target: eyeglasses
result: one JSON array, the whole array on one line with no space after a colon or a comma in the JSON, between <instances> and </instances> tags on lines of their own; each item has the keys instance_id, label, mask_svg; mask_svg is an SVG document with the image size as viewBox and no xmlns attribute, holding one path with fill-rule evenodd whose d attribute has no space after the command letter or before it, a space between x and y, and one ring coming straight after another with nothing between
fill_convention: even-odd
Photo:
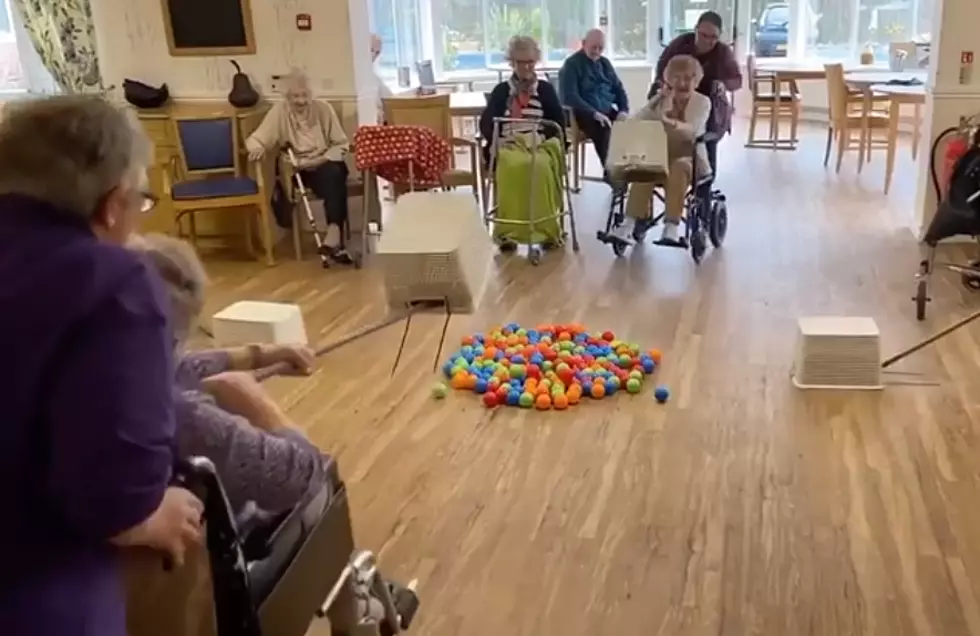
<instances>
[{"instance_id":1,"label":"eyeglasses","mask_svg":"<svg viewBox=\"0 0 980 636\"><path fill-rule=\"evenodd\" d=\"M158 202L158 196L146 191L138 193L141 198L140 213L144 214L148 213L154 209Z\"/></svg>"},{"instance_id":2,"label":"eyeglasses","mask_svg":"<svg viewBox=\"0 0 980 636\"><path fill-rule=\"evenodd\" d=\"M714 33L707 33L701 30L697 30L697 37L709 41L716 41L719 39L719 35Z\"/></svg>"}]
</instances>

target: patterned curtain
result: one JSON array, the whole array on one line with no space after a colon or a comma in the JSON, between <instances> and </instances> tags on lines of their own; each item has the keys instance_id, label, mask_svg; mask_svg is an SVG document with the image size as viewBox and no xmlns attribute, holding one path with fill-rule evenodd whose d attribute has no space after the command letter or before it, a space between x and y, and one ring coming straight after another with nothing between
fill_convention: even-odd
<instances>
[{"instance_id":1,"label":"patterned curtain","mask_svg":"<svg viewBox=\"0 0 980 636\"><path fill-rule=\"evenodd\" d=\"M105 93L96 51L94 26L89 0L13 0L14 9L19 12L23 25L43 63L64 93Z\"/></svg>"}]
</instances>

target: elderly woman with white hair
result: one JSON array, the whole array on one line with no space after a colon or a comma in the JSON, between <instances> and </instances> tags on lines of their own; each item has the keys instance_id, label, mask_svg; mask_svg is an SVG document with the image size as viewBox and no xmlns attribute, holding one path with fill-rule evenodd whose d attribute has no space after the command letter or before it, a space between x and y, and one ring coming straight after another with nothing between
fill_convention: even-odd
<instances>
[{"instance_id":1,"label":"elderly woman with white hair","mask_svg":"<svg viewBox=\"0 0 980 636\"><path fill-rule=\"evenodd\" d=\"M0 623L5 634L126 636L125 603L119 580L119 546L144 546L168 551L179 565L187 547L200 540L202 505L189 491L169 486L174 464L173 344L166 316L166 299L156 273L123 245L155 200L147 191L146 170L151 162L151 147L134 118L98 97L71 95L8 104L0 121L0 305L0 333L6 334L4 364L0 372L4 410L0 425L0 498L4 503L4 519L0 526L0 544L7 546L0 592Z\"/></svg>"},{"instance_id":2,"label":"elderly woman with white hair","mask_svg":"<svg viewBox=\"0 0 980 636\"><path fill-rule=\"evenodd\" d=\"M555 215L561 209L565 150L559 136L565 125L565 115L555 88L548 82L539 80L535 69L542 55L537 43L532 37L516 36L509 41L507 59L514 72L509 79L497 85L490 94L480 120L480 131L485 143L483 150L485 163L491 164L491 152L496 150L493 159L497 204L496 218L503 222L494 225L494 237L502 251L511 251L519 244L540 244L547 249L561 242L561 225ZM522 119L528 122L505 124L496 131L495 118ZM534 193L535 209L530 209L532 183L539 189ZM557 127L537 125L538 120L552 121ZM536 219L534 234L524 223ZM500 136L494 150L495 132ZM533 136L538 136L539 143L535 145ZM536 172L531 176L532 164ZM508 220L520 223L507 224Z\"/></svg>"},{"instance_id":3,"label":"elderly woman with white hair","mask_svg":"<svg viewBox=\"0 0 980 636\"><path fill-rule=\"evenodd\" d=\"M665 210L663 232L658 244L685 247L679 232L679 225L683 216L685 199L695 173L701 182L713 174L704 144L697 141L705 133L712 109L711 99L696 91L703 74L700 64L695 57L688 55L676 55L666 65L660 89L644 107L633 116L637 119L662 121L666 130L668 143L668 175L664 183L637 182L630 185L626 206L626 221L614 231L614 238L627 244L641 240L652 223L652 203L654 188L661 184L665 189Z\"/></svg>"},{"instance_id":4,"label":"elderly woman with white hair","mask_svg":"<svg viewBox=\"0 0 980 636\"><path fill-rule=\"evenodd\" d=\"M214 463L233 510L240 514L254 507L267 513L277 513L292 509L320 491L327 479L324 457L257 382L252 371L282 362L287 362L301 372L310 372L313 366L313 354L307 347L262 345L188 352L183 349L203 310L206 279L204 269L192 247L183 241L160 235L150 235L133 242L131 247L144 253L163 279L170 306L170 319L175 338L176 372L176 445L179 456L206 456Z\"/></svg>"},{"instance_id":5,"label":"elderly woman with white hair","mask_svg":"<svg viewBox=\"0 0 980 636\"><path fill-rule=\"evenodd\" d=\"M299 174L305 185L324 203L327 225L323 248L326 256L335 263L347 265L354 263L344 246L345 231L348 221L347 179L349 171L345 159L350 147L348 139L335 112L328 103L313 99L308 77L295 70L286 80L285 102L273 105L259 126L245 141L251 161L259 161L268 151L276 151L288 144L296 157Z\"/></svg>"}]
</instances>

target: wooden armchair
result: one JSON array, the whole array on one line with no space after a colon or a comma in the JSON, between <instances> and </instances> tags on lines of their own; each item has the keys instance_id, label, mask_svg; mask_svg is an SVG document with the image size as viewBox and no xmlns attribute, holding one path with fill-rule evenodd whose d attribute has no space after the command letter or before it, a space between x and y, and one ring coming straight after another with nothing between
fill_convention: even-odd
<instances>
[{"instance_id":1,"label":"wooden armchair","mask_svg":"<svg viewBox=\"0 0 980 636\"><path fill-rule=\"evenodd\" d=\"M881 95L867 95L862 91L854 91L847 84L842 64L825 64L825 68L828 94L828 107L829 117L824 164L828 165L832 149L836 143L837 157L835 171L839 173L845 151L857 149L859 154L858 173L866 161L870 161L872 148L886 148L889 125L889 111L890 97ZM855 130L858 134L856 148L854 134ZM875 136L876 131L885 135ZM870 109L865 105L870 102Z\"/></svg>"},{"instance_id":2,"label":"wooden armchair","mask_svg":"<svg viewBox=\"0 0 980 636\"><path fill-rule=\"evenodd\" d=\"M257 213L266 262L270 265L274 264L271 205L270 195L265 186L261 165L247 161L239 146L234 112L229 107L227 112L212 109L174 113L171 121L175 129L173 138L177 140L178 153L163 172L163 193L170 199L175 215L175 231L180 235L184 218L188 220L190 241L196 246L198 239L194 214L200 211L233 208L250 208ZM247 249L252 252L252 215L246 215L243 220Z\"/></svg>"},{"instance_id":3,"label":"wooden armchair","mask_svg":"<svg viewBox=\"0 0 980 636\"><path fill-rule=\"evenodd\" d=\"M800 90L795 80L782 80L775 74L761 71L757 68L755 57L751 54L747 59L747 80L752 100L748 136L746 146L779 147L780 142L785 143L792 148L798 141L797 133L802 105ZM756 138L756 127L760 118L769 120L769 139ZM790 124L790 135L788 140L779 139L779 122L787 117Z\"/></svg>"},{"instance_id":4,"label":"wooden armchair","mask_svg":"<svg viewBox=\"0 0 980 636\"><path fill-rule=\"evenodd\" d=\"M482 197L485 202L485 195L479 172L480 150L477 140L454 137L449 95L434 95L430 96L386 98L383 102L385 119L389 125L404 126L423 126L432 130L454 149L461 148L468 150L470 156L469 169L459 169L453 166L443 175L442 184L445 188L454 188L464 186L472 187L475 199L480 203ZM403 184L394 184L395 197L407 191L408 186Z\"/></svg>"}]
</instances>

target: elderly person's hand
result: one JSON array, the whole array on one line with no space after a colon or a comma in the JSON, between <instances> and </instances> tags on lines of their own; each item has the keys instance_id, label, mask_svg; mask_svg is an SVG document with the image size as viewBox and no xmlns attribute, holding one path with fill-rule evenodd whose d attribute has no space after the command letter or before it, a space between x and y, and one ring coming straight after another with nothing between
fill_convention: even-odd
<instances>
[{"instance_id":1,"label":"elderly person's hand","mask_svg":"<svg viewBox=\"0 0 980 636\"><path fill-rule=\"evenodd\" d=\"M265 154L265 149L260 146L254 146L248 149L248 157L249 161L256 162L262 160Z\"/></svg>"},{"instance_id":2,"label":"elderly person's hand","mask_svg":"<svg viewBox=\"0 0 980 636\"><path fill-rule=\"evenodd\" d=\"M201 382L201 389L210 395L221 408L234 414L246 416L254 411L255 407L265 402L269 399L256 378L251 372L241 371L228 371L204 378Z\"/></svg>"},{"instance_id":3,"label":"elderly person's hand","mask_svg":"<svg viewBox=\"0 0 980 636\"><path fill-rule=\"evenodd\" d=\"M291 370L308 375L313 372L315 365L315 354L309 347L301 345L274 345L261 348L256 360L258 368L270 366L281 363L290 364Z\"/></svg>"}]
</instances>

